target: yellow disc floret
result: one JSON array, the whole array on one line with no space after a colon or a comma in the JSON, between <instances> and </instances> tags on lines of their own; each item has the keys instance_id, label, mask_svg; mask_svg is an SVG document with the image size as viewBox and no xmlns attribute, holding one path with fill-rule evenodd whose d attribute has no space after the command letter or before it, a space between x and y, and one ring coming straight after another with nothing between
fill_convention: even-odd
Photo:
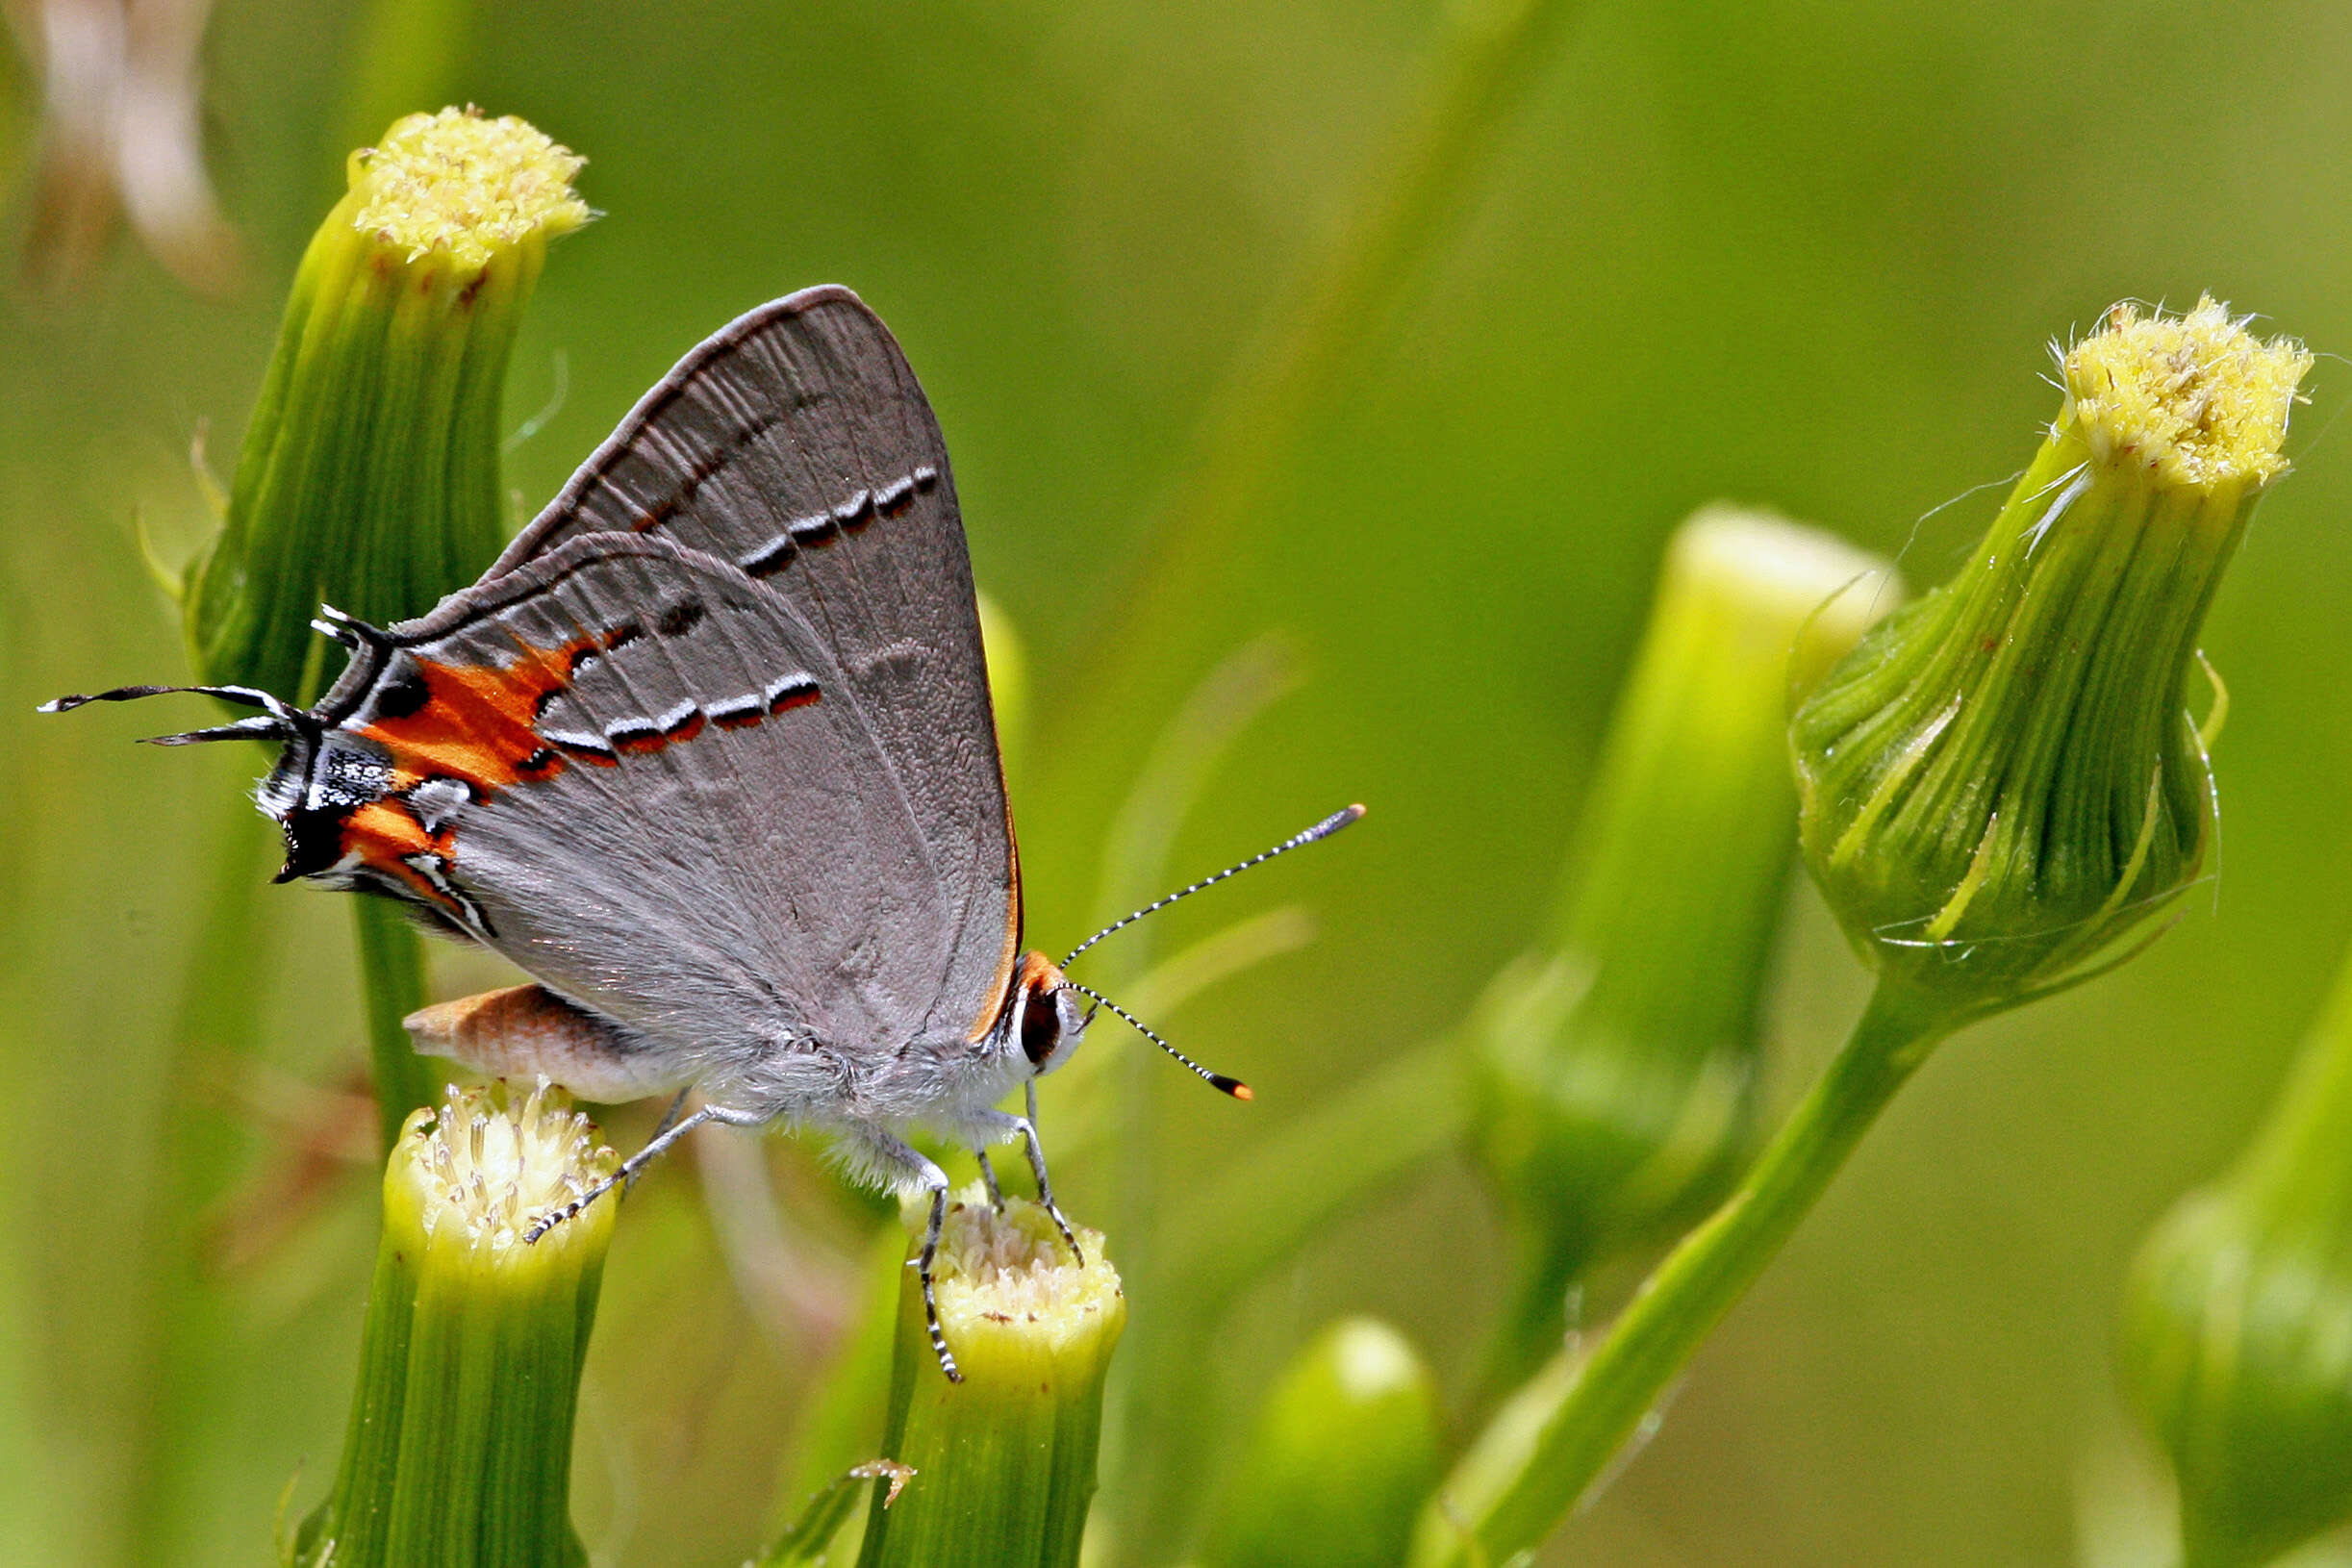
<instances>
[{"instance_id":1,"label":"yellow disc floret","mask_svg":"<svg viewBox=\"0 0 2352 1568\"><path fill-rule=\"evenodd\" d=\"M2228 484L2264 485L2289 467L2280 452L2298 384L2313 363L2312 353L2291 339L2261 341L2208 294L2186 316L2143 315L2129 303L2113 306L2100 330L2086 338L2062 357L2067 404L2059 423L2061 433L2070 420L2099 465L2142 465L2162 484L2212 491Z\"/></svg>"},{"instance_id":2,"label":"yellow disc floret","mask_svg":"<svg viewBox=\"0 0 2352 1568\"><path fill-rule=\"evenodd\" d=\"M595 1202L530 1246L523 1239L536 1221L572 1201L618 1169L618 1158L589 1119L571 1108L568 1098L542 1078L529 1095L510 1095L505 1085L448 1089L441 1106L413 1112L387 1173L387 1213L412 1220L434 1252L449 1246L491 1259L552 1258L579 1244L599 1254L609 1236L616 1202Z\"/></svg>"},{"instance_id":3,"label":"yellow disc floret","mask_svg":"<svg viewBox=\"0 0 2352 1568\"><path fill-rule=\"evenodd\" d=\"M1082 1227L1076 1232L1087 1261L1079 1264L1044 1208L1015 1199L999 1214L975 1191L966 1193L946 1219L936 1268L938 1312L950 1343L958 1348L1000 1337L1024 1343L1029 1354L1055 1354L1075 1341L1106 1335L1115 1340L1125 1314L1119 1275L1103 1257L1101 1236Z\"/></svg>"},{"instance_id":4,"label":"yellow disc floret","mask_svg":"<svg viewBox=\"0 0 2352 1568\"><path fill-rule=\"evenodd\" d=\"M585 162L518 116L485 117L478 110L448 108L435 114L415 114L396 121L375 146L352 153L349 173L353 192L363 194L351 219L354 228L404 253L410 260L439 249L460 266L482 266L498 250L535 238L553 238L579 228L592 214L569 184Z\"/></svg>"}]
</instances>

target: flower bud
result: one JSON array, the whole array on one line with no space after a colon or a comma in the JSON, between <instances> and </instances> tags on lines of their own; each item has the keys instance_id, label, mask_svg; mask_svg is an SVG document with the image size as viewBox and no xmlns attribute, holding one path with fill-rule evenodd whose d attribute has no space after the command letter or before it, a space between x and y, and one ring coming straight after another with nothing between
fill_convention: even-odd
<instances>
[{"instance_id":1,"label":"flower bud","mask_svg":"<svg viewBox=\"0 0 2352 1568\"><path fill-rule=\"evenodd\" d=\"M1604 1256L1664 1233L1718 1197L1749 1149L1764 977L1796 843L1784 739L1788 702L1852 646L1880 608L1899 596L1885 564L1824 534L1768 516L1718 506L1686 522L1670 544L1650 623L1605 743L1598 777L1583 808L1552 944L1504 973L1474 1021L1477 1149L1511 1216L1520 1263L1489 1382L1512 1383L1562 1342L1566 1286Z\"/></svg>"},{"instance_id":2,"label":"flower bud","mask_svg":"<svg viewBox=\"0 0 2352 1568\"><path fill-rule=\"evenodd\" d=\"M2352 1514L2352 967L2346 968L2330 1009L2266 1123L2233 1172L2210 1189L2189 1195L2151 1233L2128 1283L2120 1361L2124 1382L2172 1460L2179 1490L2185 1568L2234 1568L2264 1562Z\"/></svg>"},{"instance_id":3,"label":"flower bud","mask_svg":"<svg viewBox=\"0 0 2352 1568\"><path fill-rule=\"evenodd\" d=\"M2260 341L2209 297L2182 317L2119 306L2060 360L2064 402L2045 443L1960 574L1878 626L1804 702L1791 724L1806 858L1849 935L1884 979L1917 991L1957 1021L1997 1010L2075 980L2197 877L2212 831L2212 779L2203 743L2186 706L2197 633L2256 497L2289 467L2280 451L2311 354L2290 340Z\"/></svg>"},{"instance_id":4,"label":"flower bud","mask_svg":"<svg viewBox=\"0 0 2352 1568\"><path fill-rule=\"evenodd\" d=\"M503 382L517 326L543 265L546 240L575 229L591 215L569 183L583 162L521 120L452 109L407 116L349 160L349 188L306 248L282 323L279 341L241 449L223 530L190 569L184 607L196 668L207 681L251 684L295 699L315 695L325 672L310 621L321 601L379 623L420 614L480 573L506 535L499 480Z\"/></svg>"},{"instance_id":5,"label":"flower bud","mask_svg":"<svg viewBox=\"0 0 2352 1568\"><path fill-rule=\"evenodd\" d=\"M1010 1197L999 1213L974 1188L950 1205L933 1266L939 1324L963 1377L954 1382L944 1374L928 1335L916 1270L904 1272L883 1454L903 1475L900 1485L875 1492L860 1555L863 1568L1075 1568L1095 1487L1104 1380L1127 1310L1119 1277L1104 1255L1101 1235L1080 1227L1075 1231L1085 1260L1075 1259L1046 1208Z\"/></svg>"},{"instance_id":6,"label":"flower bud","mask_svg":"<svg viewBox=\"0 0 2352 1568\"><path fill-rule=\"evenodd\" d=\"M518 1104L505 1086L447 1090L439 1107L413 1112L384 1175L384 1225L362 1346L360 1378L344 1452L330 1497L300 1527L291 1560L302 1568L388 1568L429 1561L439 1568L517 1568L585 1560L569 1517L569 1477L579 1378L619 1202L594 1202L532 1244L525 1230L619 1169L595 1127L544 1080Z\"/></svg>"},{"instance_id":7,"label":"flower bud","mask_svg":"<svg viewBox=\"0 0 2352 1568\"><path fill-rule=\"evenodd\" d=\"M569 184L583 162L518 119L452 109L403 117L375 145L351 154L348 190L309 242L289 299L274 355L246 434L222 530L190 568L182 608L193 663L205 681L250 685L308 702L333 673L311 621L323 603L380 625L422 614L491 564L506 534L500 479L503 386L515 334L551 239L575 229L591 215ZM369 898L354 905L374 1082L387 1149L412 1109L432 1102L440 1080L412 1051L400 1021L426 1001L419 939L390 905Z\"/></svg>"},{"instance_id":8,"label":"flower bud","mask_svg":"<svg viewBox=\"0 0 2352 1568\"><path fill-rule=\"evenodd\" d=\"M1351 1318L1330 1325L1304 1349L1265 1400L1241 1465L1231 1478L1204 1568L1384 1568L1402 1561L1418 1513L1438 1476L1441 1435L1434 1378L1411 1346L1395 1328L1372 1319Z\"/></svg>"}]
</instances>

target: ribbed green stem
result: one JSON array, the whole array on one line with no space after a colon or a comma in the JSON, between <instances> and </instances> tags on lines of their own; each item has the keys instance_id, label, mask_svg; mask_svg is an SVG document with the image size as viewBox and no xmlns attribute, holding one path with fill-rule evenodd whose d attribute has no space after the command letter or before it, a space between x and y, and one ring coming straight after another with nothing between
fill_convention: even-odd
<instances>
[{"instance_id":1,"label":"ribbed green stem","mask_svg":"<svg viewBox=\"0 0 2352 1568\"><path fill-rule=\"evenodd\" d=\"M558 1568L586 1561L568 1514L571 1438L578 1385L617 1205L600 1201L533 1244L521 1239L526 1226L617 1168L618 1160L557 1092L544 1087L517 1104L500 1090L450 1090L439 1110L413 1112L384 1177L385 1217L348 1436L332 1493L297 1532L291 1562L297 1568Z\"/></svg>"},{"instance_id":2,"label":"ribbed green stem","mask_svg":"<svg viewBox=\"0 0 2352 1568\"><path fill-rule=\"evenodd\" d=\"M568 185L579 162L521 122L451 112L407 117L351 159L349 189L313 237L296 274L268 372L244 440L222 531L190 571L184 608L194 663L209 681L244 683L304 701L315 699L334 666L310 622L322 602L377 624L414 617L474 578L494 557L506 529L499 481L504 374L520 317L543 266L548 238L577 226L587 214ZM388 1150L409 1111L430 1102L438 1078L416 1058L398 1021L425 1001L418 937L388 910L363 905L354 912L374 1076Z\"/></svg>"},{"instance_id":3,"label":"ribbed green stem","mask_svg":"<svg viewBox=\"0 0 2352 1568\"><path fill-rule=\"evenodd\" d=\"M1954 1024L1950 1016L1914 995L1883 982L1839 1054L1720 1208L1676 1247L1581 1365L1542 1378L1556 1400L1537 1420L1520 1408L1473 1449L1422 1519L1411 1562L1417 1568L1503 1562L1541 1542L1589 1492L1709 1332L1779 1252L1892 1097Z\"/></svg>"},{"instance_id":4,"label":"ribbed green stem","mask_svg":"<svg viewBox=\"0 0 2352 1568\"><path fill-rule=\"evenodd\" d=\"M964 1380L948 1380L928 1340L915 1270L909 1269L902 1292L884 1454L912 1472L895 1504L879 1490L872 1506L858 1568L1075 1568L1094 1491L1104 1378L1125 1316L1125 1301L1098 1232L1077 1230L1087 1262L1080 1268L1041 1207L1016 1199L997 1215L974 1191L953 1207L936 1266L939 1317Z\"/></svg>"}]
</instances>

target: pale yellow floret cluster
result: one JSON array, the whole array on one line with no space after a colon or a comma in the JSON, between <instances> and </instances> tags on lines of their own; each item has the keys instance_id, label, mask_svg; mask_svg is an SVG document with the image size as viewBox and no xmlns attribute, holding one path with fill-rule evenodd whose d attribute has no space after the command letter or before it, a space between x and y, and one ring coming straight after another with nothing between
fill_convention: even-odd
<instances>
[{"instance_id":1,"label":"pale yellow floret cluster","mask_svg":"<svg viewBox=\"0 0 2352 1568\"><path fill-rule=\"evenodd\" d=\"M387 1176L388 1207L408 1207L430 1248L455 1244L477 1253L519 1256L522 1251L553 1256L583 1241L600 1245L617 1204L609 1195L531 1245L523 1237L535 1222L570 1202L618 1169L619 1159L587 1117L572 1109L568 1097L544 1078L518 1104L503 1087L449 1087L441 1106L412 1112Z\"/></svg>"},{"instance_id":2,"label":"pale yellow floret cluster","mask_svg":"<svg viewBox=\"0 0 2352 1568\"><path fill-rule=\"evenodd\" d=\"M1004 1213L997 1214L977 1188L963 1193L947 1217L935 1269L936 1300L951 1346L984 1324L1010 1330L1042 1349L1099 1334L1124 1322L1125 1306L1119 1275L1104 1257L1101 1235L1081 1227L1075 1232L1087 1258L1082 1268L1044 1209L1022 1200L1008 1200Z\"/></svg>"},{"instance_id":3,"label":"pale yellow floret cluster","mask_svg":"<svg viewBox=\"0 0 2352 1568\"><path fill-rule=\"evenodd\" d=\"M2226 485L2262 486L2288 468L2281 450L2299 384L2314 359L2301 343L2283 337L2264 343L2209 295L2185 316L2143 315L2128 303L2113 307L2100 330L2076 344L2061 361L2068 401L2061 426L2071 419L2098 464L2143 466L2162 484L2213 491Z\"/></svg>"},{"instance_id":4,"label":"pale yellow floret cluster","mask_svg":"<svg viewBox=\"0 0 2352 1568\"><path fill-rule=\"evenodd\" d=\"M396 122L375 146L353 153L349 180L359 199L352 225L413 260L438 250L461 266L481 267L498 251L533 240L553 238L578 228L592 214L569 185L585 162L518 116L484 117L478 110L450 108L435 114L413 114Z\"/></svg>"}]
</instances>

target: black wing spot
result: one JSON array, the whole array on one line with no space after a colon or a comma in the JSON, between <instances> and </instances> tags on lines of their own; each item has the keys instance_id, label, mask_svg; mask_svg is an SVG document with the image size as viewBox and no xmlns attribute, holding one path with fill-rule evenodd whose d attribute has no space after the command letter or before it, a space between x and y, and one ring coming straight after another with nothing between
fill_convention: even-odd
<instances>
[{"instance_id":1,"label":"black wing spot","mask_svg":"<svg viewBox=\"0 0 2352 1568\"><path fill-rule=\"evenodd\" d=\"M646 719L633 717L614 721L605 726L605 734L613 748L621 753L641 752L658 749L663 740L663 729Z\"/></svg>"},{"instance_id":2,"label":"black wing spot","mask_svg":"<svg viewBox=\"0 0 2352 1568\"><path fill-rule=\"evenodd\" d=\"M736 729L757 725L766 716L765 698L759 694L754 693L710 704L705 710L710 720L723 729Z\"/></svg>"},{"instance_id":3,"label":"black wing spot","mask_svg":"<svg viewBox=\"0 0 2352 1568\"><path fill-rule=\"evenodd\" d=\"M396 721L408 719L423 709L430 700L431 693L428 684L413 665L403 661L397 671L379 684L373 695L375 715L378 721Z\"/></svg>"},{"instance_id":4,"label":"black wing spot","mask_svg":"<svg viewBox=\"0 0 2352 1568\"><path fill-rule=\"evenodd\" d=\"M656 622L656 630L665 638L683 637L705 618L706 610L702 603L694 599L684 599L667 608Z\"/></svg>"}]
</instances>

